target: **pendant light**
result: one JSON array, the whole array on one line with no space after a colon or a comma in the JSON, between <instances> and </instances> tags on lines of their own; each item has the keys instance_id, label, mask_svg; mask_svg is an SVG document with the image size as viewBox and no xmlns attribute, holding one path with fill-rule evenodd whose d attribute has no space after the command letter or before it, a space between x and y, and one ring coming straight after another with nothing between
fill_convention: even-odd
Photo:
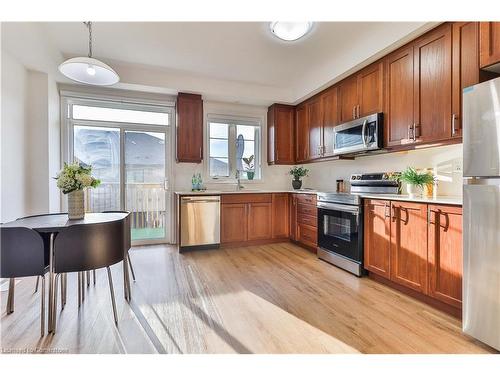
<instances>
[{"instance_id":1,"label":"pendant light","mask_svg":"<svg viewBox=\"0 0 500 375\"><path fill-rule=\"evenodd\" d=\"M92 58L92 22L83 22L88 29L89 35L89 50L88 57L77 57L66 60L59 67L59 71L67 77L74 81L86 84L103 86L112 85L119 82L119 76L111 67L99 60Z\"/></svg>"}]
</instances>

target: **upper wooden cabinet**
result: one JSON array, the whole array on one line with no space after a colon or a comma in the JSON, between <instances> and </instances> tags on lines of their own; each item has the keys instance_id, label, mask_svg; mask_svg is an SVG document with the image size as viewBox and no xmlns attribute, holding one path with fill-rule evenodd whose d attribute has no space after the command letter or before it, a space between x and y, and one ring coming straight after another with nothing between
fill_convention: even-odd
<instances>
[{"instance_id":1,"label":"upper wooden cabinet","mask_svg":"<svg viewBox=\"0 0 500 375\"><path fill-rule=\"evenodd\" d=\"M338 86L338 93L340 105L340 123L346 122L364 116L383 111L383 62L379 61L363 69L359 72L341 82Z\"/></svg>"},{"instance_id":2,"label":"upper wooden cabinet","mask_svg":"<svg viewBox=\"0 0 500 375\"><path fill-rule=\"evenodd\" d=\"M342 81L338 86L338 91L340 107L340 122L342 123L350 121L357 117L358 93L358 85L357 76L352 76Z\"/></svg>"},{"instance_id":3,"label":"upper wooden cabinet","mask_svg":"<svg viewBox=\"0 0 500 375\"><path fill-rule=\"evenodd\" d=\"M309 142L307 160L319 159L322 155L322 142L323 138L322 123L322 114L321 101L320 97L316 97L311 100L307 102L308 128L308 136Z\"/></svg>"},{"instance_id":4,"label":"upper wooden cabinet","mask_svg":"<svg viewBox=\"0 0 500 375\"><path fill-rule=\"evenodd\" d=\"M452 114L451 110L452 102L452 31L451 24L447 23L426 34L414 42L414 62L415 113L413 131L414 140L425 142L444 140L451 137Z\"/></svg>"},{"instance_id":5,"label":"upper wooden cabinet","mask_svg":"<svg viewBox=\"0 0 500 375\"><path fill-rule=\"evenodd\" d=\"M410 133L414 120L414 66L413 45L409 45L398 50L387 56L385 60L386 94L385 138L385 146L390 146L401 145L405 140L410 141Z\"/></svg>"},{"instance_id":6,"label":"upper wooden cabinet","mask_svg":"<svg viewBox=\"0 0 500 375\"><path fill-rule=\"evenodd\" d=\"M295 156L296 162L303 162L308 160L309 138L309 128L308 121L309 119L307 106L305 104L297 106L296 111L296 149Z\"/></svg>"},{"instance_id":7,"label":"upper wooden cabinet","mask_svg":"<svg viewBox=\"0 0 500 375\"><path fill-rule=\"evenodd\" d=\"M203 104L201 95L179 93L177 100L177 116L176 139L176 158L177 162L182 162L201 163L203 156Z\"/></svg>"},{"instance_id":8,"label":"upper wooden cabinet","mask_svg":"<svg viewBox=\"0 0 500 375\"><path fill-rule=\"evenodd\" d=\"M334 127L339 124L339 115L340 115L338 99L338 87L334 86L326 91L321 96L322 120L322 156L325 157L333 156L334 146Z\"/></svg>"},{"instance_id":9,"label":"upper wooden cabinet","mask_svg":"<svg viewBox=\"0 0 500 375\"><path fill-rule=\"evenodd\" d=\"M379 61L365 68L357 75L358 89L358 100L357 117L361 117L380 112L383 112L384 107L383 86L383 62Z\"/></svg>"},{"instance_id":10,"label":"upper wooden cabinet","mask_svg":"<svg viewBox=\"0 0 500 375\"><path fill-rule=\"evenodd\" d=\"M293 164L295 160L294 133L295 121L295 109L293 106L277 104L273 104L268 110L267 120L268 134L268 164Z\"/></svg>"},{"instance_id":11,"label":"upper wooden cabinet","mask_svg":"<svg viewBox=\"0 0 500 375\"><path fill-rule=\"evenodd\" d=\"M500 63L500 22L480 22L480 67L483 68L489 67L491 65L495 64Z\"/></svg>"},{"instance_id":12,"label":"upper wooden cabinet","mask_svg":"<svg viewBox=\"0 0 500 375\"><path fill-rule=\"evenodd\" d=\"M461 307L462 299L462 268L463 264L462 249L462 207L434 205L429 205L428 248L429 295L444 302L459 308Z\"/></svg>"}]
</instances>

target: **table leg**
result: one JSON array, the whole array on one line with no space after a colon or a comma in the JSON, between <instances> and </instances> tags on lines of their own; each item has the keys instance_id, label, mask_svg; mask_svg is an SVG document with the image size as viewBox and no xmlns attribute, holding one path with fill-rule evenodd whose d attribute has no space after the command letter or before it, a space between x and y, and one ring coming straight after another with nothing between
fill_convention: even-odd
<instances>
[{"instance_id":1,"label":"table leg","mask_svg":"<svg viewBox=\"0 0 500 375\"><path fill-rule=\"evenodd\" d=\"M51 232L50 236L49 259L49 296L48 319L48 331L49 333L53 332L54 328L54 313L55 315L54 306L54 266L53 262L54 252L54 238L55 234Z\"/></svg>"},{"instance_id":2,"label":"table leg","mask_svg":"<svg viewBox=\"0 0 500 375\"><path fill-rule=\"evenodd\" d=\"M124 287L124 295L126 300L129 301L131 300L130 281L128 270L128 261L126 255L123 260L123 267Z\"/></svg>"}]
</instances>

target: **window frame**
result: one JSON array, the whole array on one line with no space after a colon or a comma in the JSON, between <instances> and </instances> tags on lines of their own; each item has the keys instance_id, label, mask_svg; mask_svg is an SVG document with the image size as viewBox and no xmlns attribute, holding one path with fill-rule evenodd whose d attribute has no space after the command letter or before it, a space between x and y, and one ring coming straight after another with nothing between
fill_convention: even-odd
<instances>
[{"instance_id":1,"label":"window frame","mask_svg":"<svg viewBox=\"0 0 500 375\"><path fill-rule=\"evenodd\" d=\"M206 151L204 172L206 181L210 181L210 183L235 183L236 179L236 129L237 125L250 126L255 127L255 135L254 139L255 145L255 158L254 162L256 174L253 180L243 179L244 183L261 183L263 179L263 174L261 161L262 159L262 119L254 117L247 117L224 115L208 114L206 120L205 132L206 136L205 139ZM220 123L229 125L228 134L228 150L229 176L210 176L210 123Z\"/></svg>"}]
</instances>

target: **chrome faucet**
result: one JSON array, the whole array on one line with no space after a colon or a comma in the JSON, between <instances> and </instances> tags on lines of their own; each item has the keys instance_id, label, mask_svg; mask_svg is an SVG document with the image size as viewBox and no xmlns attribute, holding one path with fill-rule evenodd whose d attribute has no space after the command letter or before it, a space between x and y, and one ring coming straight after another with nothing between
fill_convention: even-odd
<instances>
[{"instance_id":1,"label":"chrome faucet","mask_svg":"<svg viewBox=\"0 0 500 375\"><path fill-rule=\"evenodd\" d=\"M240 179L240 171L238 170L236 170L235 179L236 177L237 183L236 190L238 191L244 188L244 186L242 186Z\"/></svg>"}]
</instances>

